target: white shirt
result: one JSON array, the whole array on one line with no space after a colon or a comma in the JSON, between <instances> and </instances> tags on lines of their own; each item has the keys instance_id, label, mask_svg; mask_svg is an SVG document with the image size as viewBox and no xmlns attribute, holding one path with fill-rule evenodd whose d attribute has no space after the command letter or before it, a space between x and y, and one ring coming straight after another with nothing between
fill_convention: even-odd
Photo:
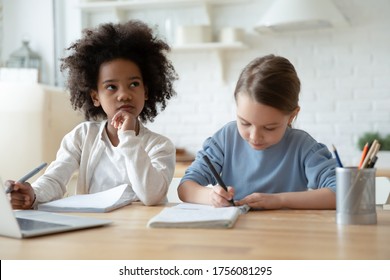
<instances>
[{"instance_id":1,"label":"white shirt","mask_svg":"<svg viewBox=\"0 0 390 280\"><path fill-rule=\"evenodd\" d=\"M125 164L118 164L123 161L123 156L117 152L116 147L114 147L110 141L105 128L102 133L102 140L105 144L104 151L101 155L99 162L94 171L95 175L92 176L89 187L88 193L95 193L107 190L107 186L116 186L120 185L124 183L131 184L128 178ZM100 174L110 174L110 176L100 176Z\"/></svg>"},{"instance_id":2,"label":"white shirt","mask_svg":"<svg viewBox=\"0 0 390 280\"><path fill-rule=\"evenodd\" d=\"M55 161L50 164L45 173L32 184L36 195L36 204L62 198L66 191L66 186L74 173L78 170L78 179L76 189L76 194L83 194L110 189L124 183L128 183L134 193L134 200L139 200L146 205L155 205L165 201L169 185L173 177L175 166L175 148L172 142L167 138L151 131L140 124L140 130L137 136L134 131L118 132L120 142L117 147L113 147L107 138L104 142L105 126L107 122L102 122L85 122L78 125L70 132L63 139Z\"/></svg>"}]
</instances>

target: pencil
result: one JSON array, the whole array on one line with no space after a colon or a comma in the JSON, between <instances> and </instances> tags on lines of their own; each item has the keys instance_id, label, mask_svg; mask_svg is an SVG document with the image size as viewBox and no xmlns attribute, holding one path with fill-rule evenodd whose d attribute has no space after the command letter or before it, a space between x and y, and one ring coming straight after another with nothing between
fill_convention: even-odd
<instances>
[{"instance_id":1,"label":"pencil","mask_svg":"<svg viewBox=\"0 0 390 280\"><path fill-rule=\"evenodd\" d=\"M364 146L362 153L361 159L359 164L359 168L360 170L362 166L365 158L367 155L368 150L369 146L368 141Z\"/></svg>"},{"instance_id":2,"label":"pencil","mask_svg":"<svg viewBox=\"0 0 390 280\"><path fill-rule=\"evenodd\" d=\"M375 150L376 150L376 146L378 145L378 141L376 138L372 143L369 150L368 151L366 156L361 167L361 168L365 168L367 167L369 162L373 155Z\"/></svg>"},{"instance_id":3,"label":"pencil","mask_svg":"<svg viewBox=\"0 0 390 280\"><path fill-rule=\"evenodd\" d=\"M220 186L226 191L228 191L228 190L225 184L222 180L222 179L218 173L215 169L211 162L207 156L208 155L204 155L203 158L208 166L214 177ZM235 206L233 199L232 198L229 202L234 206Z\"/></svg>"},{"instance_id":4,"label":"pencil","mask_svg":"<svg viewBox=\"0 0 390 280\"><path fill-rule=\"evenodd\" d=\"M376 146L374 148L373 153L372 153L368 162L367 165L368 168L373 168L376 162L377 158L377 154L380 148L380 146L379 141Z\"/></svg>"},{"instance_id":5,"label":"pencil","mask_svg":"<svg viewBox=\"0 0 390 280\"><path fill-rule=\"evenodd\" d=\"M338 166L342 168L343 166L337 151L334 145L331 146L333 146L333 150Z\"/></svg>"}]
</instances>

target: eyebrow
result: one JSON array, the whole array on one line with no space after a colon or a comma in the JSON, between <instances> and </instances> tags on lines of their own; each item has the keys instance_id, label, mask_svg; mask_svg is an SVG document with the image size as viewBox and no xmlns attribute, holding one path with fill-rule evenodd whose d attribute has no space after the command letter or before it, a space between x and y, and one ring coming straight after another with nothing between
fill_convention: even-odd
<instances>
[{"instance_id":1,"label":"eyebrow","mask_svg":"<svg viewBox=\"0 0 390 280\"><path fill-rule=\"evenodd\" d=\"M141 80L143 79L139 76L131 76L133 77L129 77L127 80L131 81L136 80ZM102 83L102 84L116 82L119 80L117 79L107 79L109 80L104 80Z\"/></svg>"},{"instance_id":2,"label":"eyebrow","mask_svg":"<svg viewBox=\"0 0 390 280\"><path fill-rule=\"evenodd\" d=\"M277 126L281 124L279 123L275 122L277 123L268 123L270 124L261 125L262 127L273 126ZM238 118L243 121L248 123L252 123L250 122L238 115L237 116Z\"/></svg>"}]
</instances>

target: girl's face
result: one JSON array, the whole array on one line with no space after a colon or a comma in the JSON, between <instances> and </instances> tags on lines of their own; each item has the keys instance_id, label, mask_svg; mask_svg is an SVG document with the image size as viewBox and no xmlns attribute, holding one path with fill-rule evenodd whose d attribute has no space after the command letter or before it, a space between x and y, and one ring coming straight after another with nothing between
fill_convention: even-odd
<instances>
[{"instance_id":1,"label":"girl's face","mask_svg":"<svg viewBox=\"0 0 390 280\"><path fill-rule=\"evenodd\" d=\"M101 64L99 71L97 90L92 92L91 95L93 102L96 107L101 106L107 115L108 120L111 120L114 115L119 111L122 110L126 111L136 118L142 112L147 96L146 89L143 83L143 79L139 68L136 64L129 60L121 59L115 59Z\"/></svg>"},{"instance_id":2,"label":"girl's face","mask_svg":"<svg viewBox=\"0 0 390 280\"><path fill-rule=\"evenodd\" d=\"M288 126L296 116L299 110L299 107L292 113L288 115L273 107L261 104L255 101L247 94L243 93L239 93L236 100L237 110L237 124L239 132L242 138L247 141L252 148L256 150L264 150L278 143L282 138Z\"/></svg>"}]
</instances>

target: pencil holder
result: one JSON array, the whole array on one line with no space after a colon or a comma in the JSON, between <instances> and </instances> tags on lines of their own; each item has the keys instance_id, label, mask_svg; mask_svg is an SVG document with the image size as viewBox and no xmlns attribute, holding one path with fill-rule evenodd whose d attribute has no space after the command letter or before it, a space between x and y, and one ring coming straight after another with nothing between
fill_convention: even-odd
<instances>
[{"instance_id":1,"label":"pencil holder","mask_svg":"<svg viewBox=\"0 0 390 280\"><path fill-rule=\"evenodd\" d=\"M376 168L367 168L359 169L356 167L345 167L343 168L336 168L336 220L337 224L376 224L377 220L375 196L375 178Z\"/></svg>"}]
</instances>

